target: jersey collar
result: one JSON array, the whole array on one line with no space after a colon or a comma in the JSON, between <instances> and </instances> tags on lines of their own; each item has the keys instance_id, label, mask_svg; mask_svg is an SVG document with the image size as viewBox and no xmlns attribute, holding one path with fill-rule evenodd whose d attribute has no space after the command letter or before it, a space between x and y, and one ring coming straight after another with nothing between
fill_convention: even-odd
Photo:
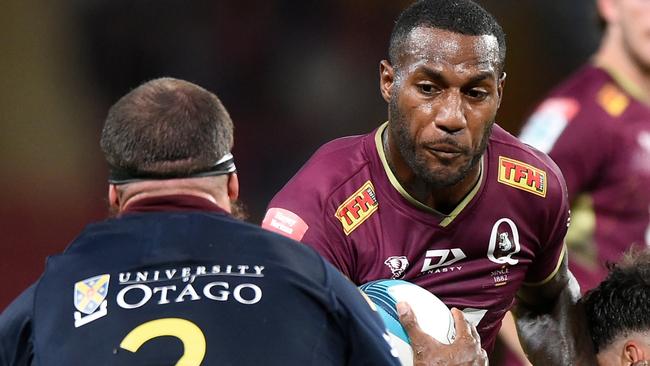
<instances>
[{"instance_id":1,"label":"jersey collar","mask_svg":"<svg viewBox=\"0 0 650 366\"><path fill-rule=\"evenodd\" d=\"M447 226L455 219L477 194L483 183L484 177L484 156L480 158L480 175L476 184L460 203L454 209L450 214L444 214L426 205L418 200L408 193L400 183L390 168L383 148L382 137L383 132L387 128L388 122L384 122L377 130L375 134L375 146L385 172L391 184L403 198L419 209L445 218L438 224L443 227Z\"/></svg>"},{"instance_id":2,"label":"jersey collar","mask_svg":"<svg viewBox=\"0 0 650 366\"><path fill-rule=\"evenodd\" d=\"M196 211L220 213L228 213L216 204L204 198L191 195L166 195L164 196L149 197L136 200L127 206L121 214L156 212L177 212Z\"/></svg>"},{"instance_id":3,"label":"jersey collar","mask_svg":"<svg viewBox=\"0 0 650 366\"><path fill-rule=\"evenodd\" d=\"M602 63L595 63L594 66L606 72L614 81L617 84L626 92L633 97L639 101L647 105L650 105L650 96L645 93L641 87L630 79L625 76L614 68L606 65Z\"/></svg>"}]
</instances>

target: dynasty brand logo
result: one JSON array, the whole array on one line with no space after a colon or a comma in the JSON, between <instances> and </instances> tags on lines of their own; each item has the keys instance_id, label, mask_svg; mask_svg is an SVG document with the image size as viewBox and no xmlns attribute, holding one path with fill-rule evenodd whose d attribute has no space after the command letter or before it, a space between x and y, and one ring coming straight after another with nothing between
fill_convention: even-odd
<instances>
[{"instance_id":1,"label":"dynasty brand logo","mask_svg":"<svg viewBox=\"0 0 650 366\"><path fill-rule=\"evenodd\" d=\"M343 227L344 233L348 235L373 214L378 208L378 203L372 183L368 181L353 194L347 198L345 202L339 206L336 212L336 216L340 221Z\"/></svg>"},{"instance_id":2,"label":"dynasty brand logo","mask_svg":"<svg viewBox=\"0 0 650 366\"><path fill-rule=\"evenodd\" d=\"M501 156L499 158L499 172L498 181L502 183L534 194L542 197L546 197L547 187L547 177L546 172L525 163Z\"/></svg>"},{"instance_id":3,"label":"dynasty brand logo","mask_svg":"<svg viewBox=\"0 0 650 366\"><path fill-rule=\"evenodd\" d=\"M453 264L467 257L461 248L454 248L452 249L443 249L427 250L425 259L420 273L429 273L452 272L456 270L461 270L463 266L457 266L449 267Z\"/></svg>"}]
</instances>

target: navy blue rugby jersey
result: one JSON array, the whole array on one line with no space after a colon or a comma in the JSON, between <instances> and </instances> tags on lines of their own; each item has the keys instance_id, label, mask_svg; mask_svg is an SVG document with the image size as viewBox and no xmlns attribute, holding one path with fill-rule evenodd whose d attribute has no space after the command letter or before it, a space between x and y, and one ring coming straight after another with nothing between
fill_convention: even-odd
<instances>
[{"instance_id":1,"label":"navy blue rugby jersey","mask_svg":"<svg viewBox=\"0 0 650 366\"><path fill-rule=\"evenodd\" d=\"M129 214L90 225L73 241L63 254L50 257L42 277L9 306L0 316L0 365L368 365L398 365L384 336L384 326L354 285L311 249L278 235L235 219L203 199L187 196L170 196L139 201Z\"/></svg>"}]
</instances>

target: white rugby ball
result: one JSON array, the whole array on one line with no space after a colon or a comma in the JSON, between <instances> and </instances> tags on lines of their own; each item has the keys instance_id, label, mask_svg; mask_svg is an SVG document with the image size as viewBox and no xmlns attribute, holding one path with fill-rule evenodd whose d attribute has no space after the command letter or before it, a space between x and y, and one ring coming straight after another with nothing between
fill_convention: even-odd
<instances>
[{"instance_id":1,"label":"white rugby ball","mask_svg":"<svg viewBox=\"0 0 650 366\"><path fill-rule=\"evenodd\" d=\"M413 355L408 336L400 323L396 307L397 302L404 301L410 305L422 330L440 342L446 344L452 343L455 337L454 321L450 310L441 300L425 289L409 282L401 280L385 280L374 281L364 284L359 287L368 297L373 302L385 324L393 346L397 351L402 365L413 365Z\"/></svg>"}]
</instances>

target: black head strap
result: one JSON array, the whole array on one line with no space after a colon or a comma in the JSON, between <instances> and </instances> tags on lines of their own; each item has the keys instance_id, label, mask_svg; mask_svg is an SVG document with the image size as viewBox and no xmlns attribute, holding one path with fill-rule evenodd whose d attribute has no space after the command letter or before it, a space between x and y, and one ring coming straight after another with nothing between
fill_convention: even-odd
<instances>
[{"instance_id":1,"label":"black head strap","mask_svg":"<svg viewBox=\"0 0 650 366\"><path fill-rule=\"evenodd\" d=\"M115 167L111 167L108 183L118 185L149 180L160 180L186 178L192 178L216 176L229 174L236 171L233 154L227 153L212 166L206 169L195 172L191 174L182 174L176 173L168 174L164 174L145 172L137 172Z\"/></svg>"}]
</instances>

